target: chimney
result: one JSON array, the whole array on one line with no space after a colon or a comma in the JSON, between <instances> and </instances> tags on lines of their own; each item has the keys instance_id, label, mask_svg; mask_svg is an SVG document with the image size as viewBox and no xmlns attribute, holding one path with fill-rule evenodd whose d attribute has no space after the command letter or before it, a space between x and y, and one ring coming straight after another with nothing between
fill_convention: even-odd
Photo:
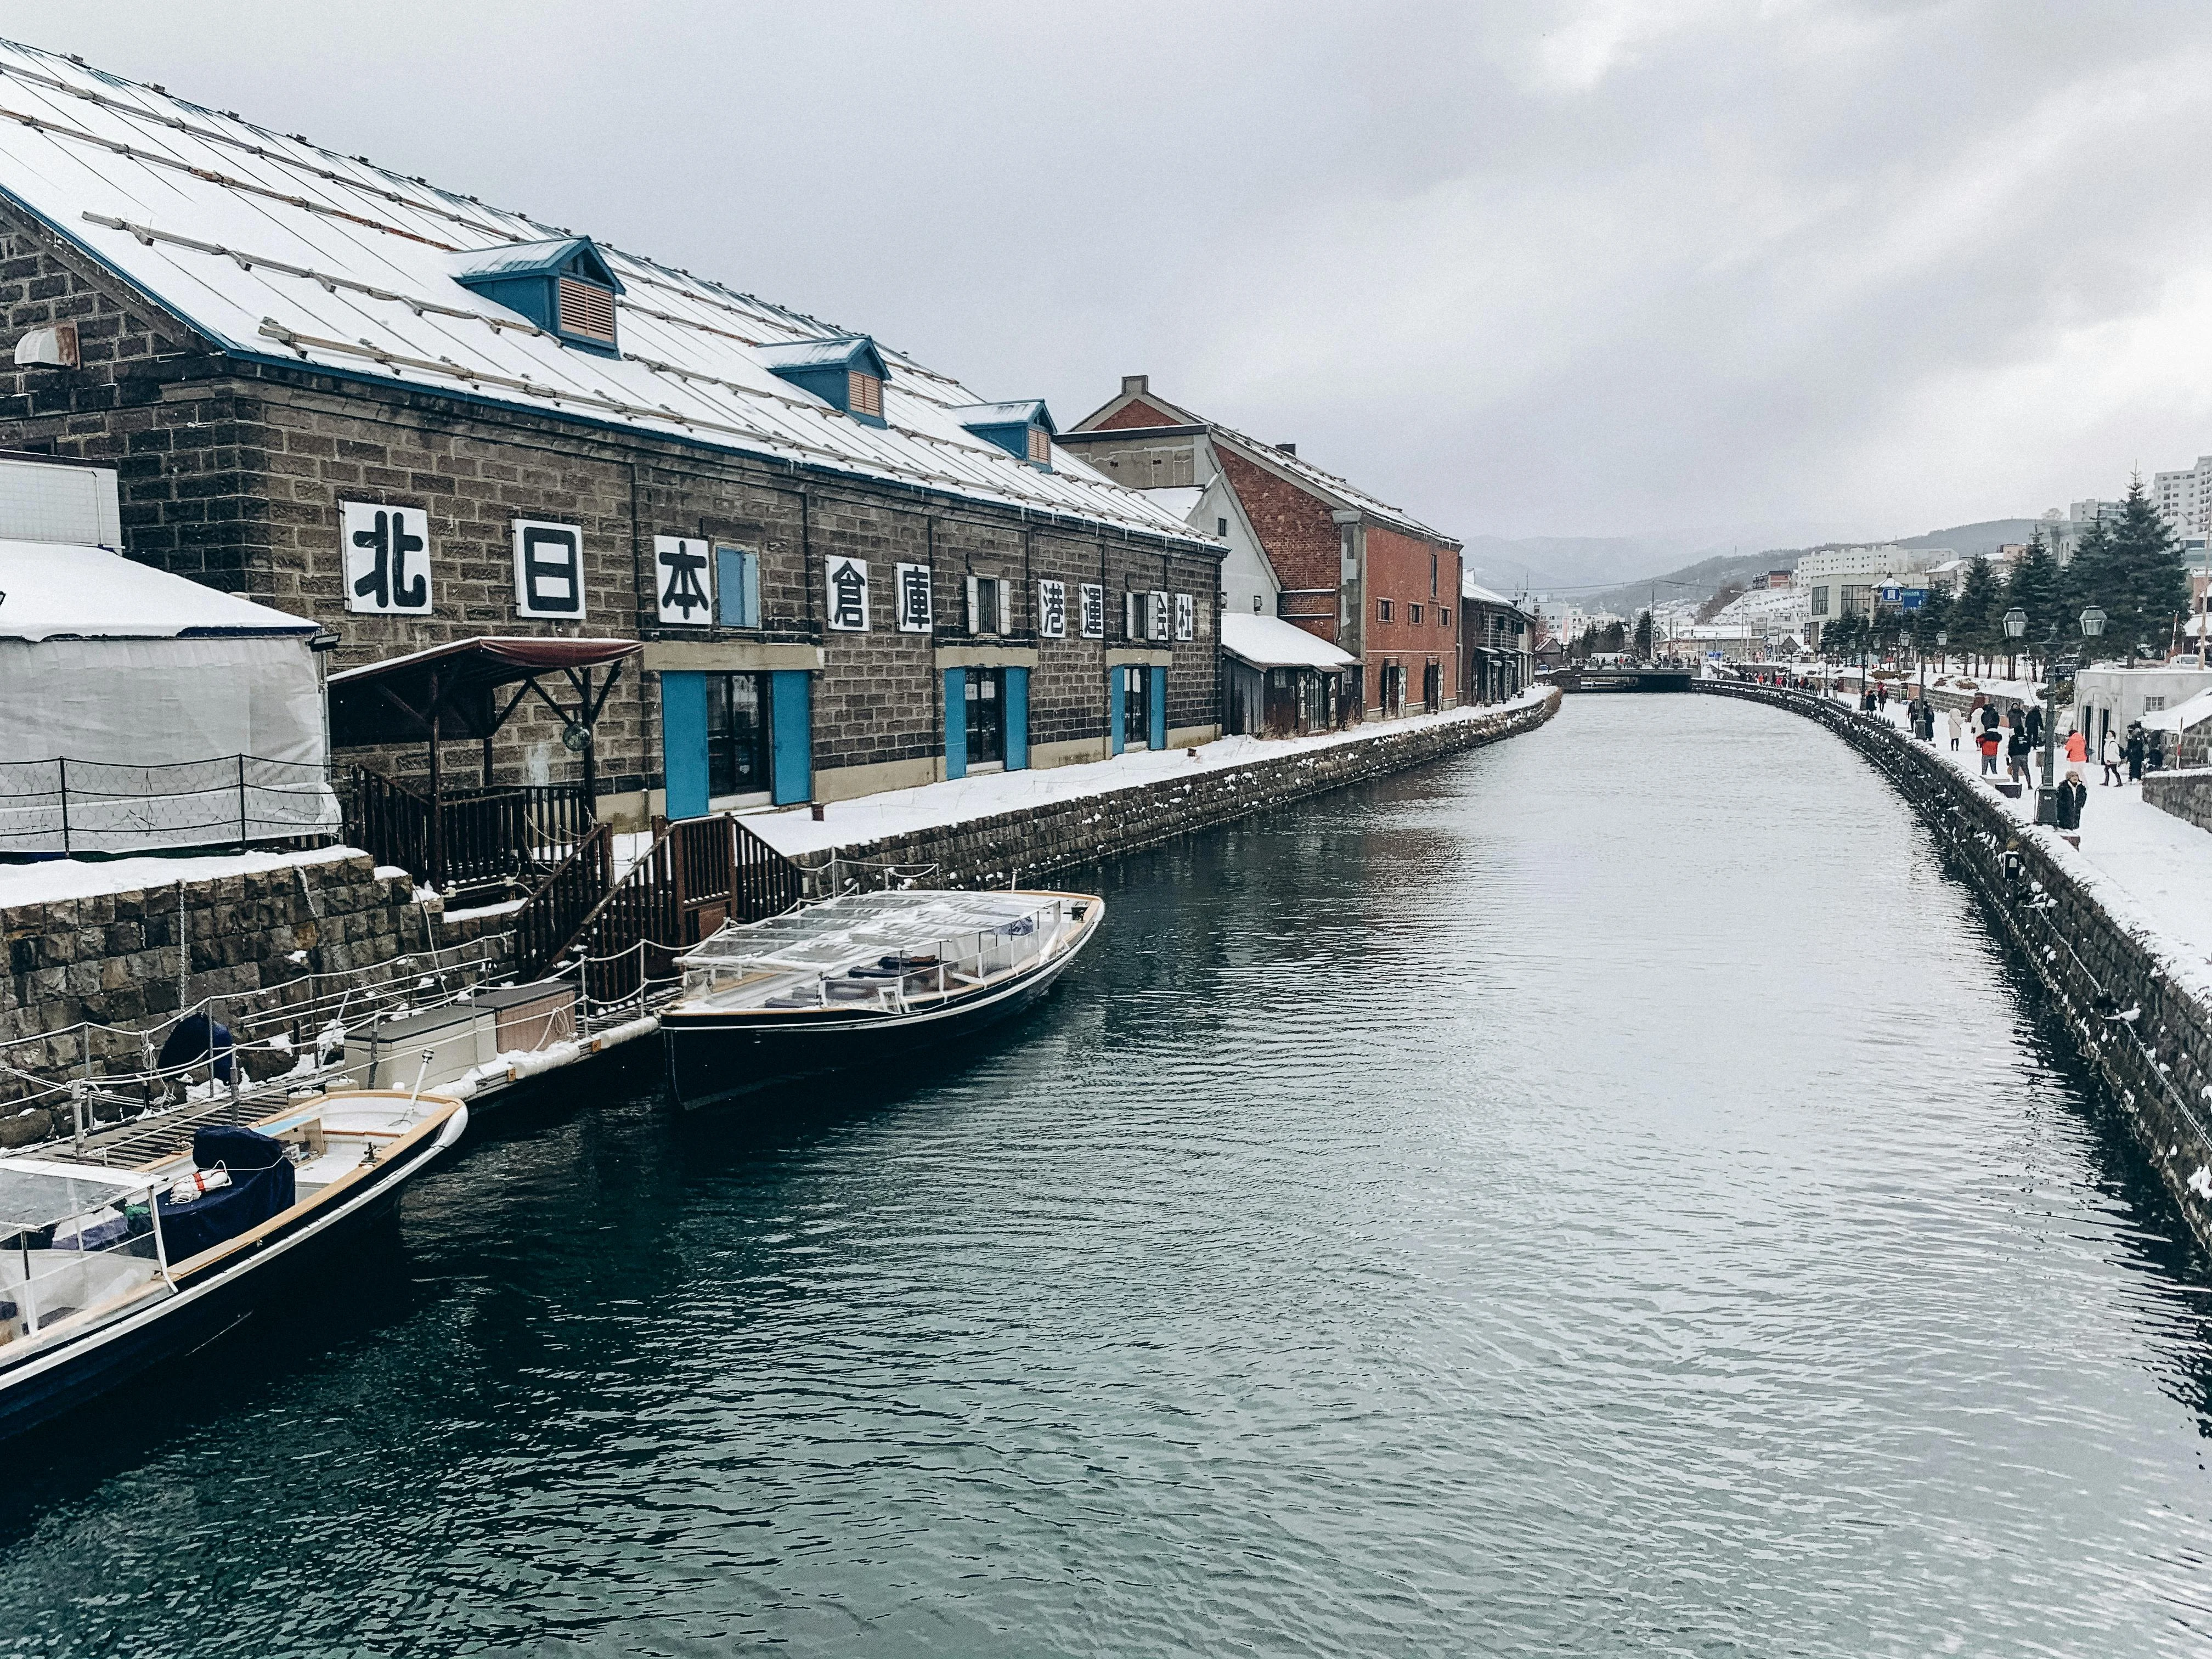
<instances>
[{"instance_id":1,"label":"chimney","mask_svg":"<svg viewBox=\"0 0 2212 1659\"><path fill-rule=\"evenodd\" d=\"M1145 374L1124 375L1121 380L1121 391L1124 395L1134 395L1146 393L1149 386L1149 376Z\"/></svg>"},{"instance_id":2,"label":"chimney","mask_svg":"<svg viewBox=\"0 0 2212 1659\"><path fill-rule=\"evenodd\" d=\"M1297 453L1297 447L1295 442L1278 442L1273 446L1280 453L1295 457Z\"/></svg>"}]
</instances>

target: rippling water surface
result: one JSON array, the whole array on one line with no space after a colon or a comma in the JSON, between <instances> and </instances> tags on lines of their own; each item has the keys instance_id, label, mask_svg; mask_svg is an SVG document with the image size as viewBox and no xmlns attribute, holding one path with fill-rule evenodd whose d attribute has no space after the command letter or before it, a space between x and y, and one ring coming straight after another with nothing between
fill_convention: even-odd
<instances>
[{"instance_id":1,"label":"rippling water surface","mask_svg":"<svg viewBox=\"0 0 2212 1659\"><path fill-rule=\"evenodd\" d=\"M484 1115L470 1151L411 1195L397 1237L362 1252L261 1329L10 1455L0 1496L0 1653L52 1655L720 1655L752 1643L853 1655L2200 1653L2212 1628L2205 1269L1901 805L1833 738L1790 716L1717 699L1575 699L1546 732L1113 866L1108 932L1044 1013L994 1049L915 1077L812 1091L773 1121L672 1115L647 1068Z\"/></svg>"}]
</instances>

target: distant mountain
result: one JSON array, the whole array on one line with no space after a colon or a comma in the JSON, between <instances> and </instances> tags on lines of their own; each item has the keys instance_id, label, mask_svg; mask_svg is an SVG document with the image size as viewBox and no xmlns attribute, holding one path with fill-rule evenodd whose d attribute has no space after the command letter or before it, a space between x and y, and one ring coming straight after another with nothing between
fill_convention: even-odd
<instances>
[{"instance_id":1,"label":"distant mountain","mask_svg":"<svg viewBox=\"0 0 2212 1659\"><path fill-rule=\"evenodd\" d=\"M1993 554L2002 544L2025 543L2039 522L2033 519L2003 519L1942 529L1919 537L1898 538L1897 544L1905 549L1948 548L1967 558L1978 554Z\"/></svg>"}]
</instances>

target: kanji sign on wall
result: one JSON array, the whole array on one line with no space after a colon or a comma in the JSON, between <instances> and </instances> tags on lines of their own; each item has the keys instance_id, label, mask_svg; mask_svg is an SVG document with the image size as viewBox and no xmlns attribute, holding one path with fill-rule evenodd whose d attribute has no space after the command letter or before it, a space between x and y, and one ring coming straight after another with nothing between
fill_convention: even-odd
<instances>
[{"instance_id":1,"label":"kanji sign on wall","mask_svg":"<svg viewBox=\"0 0 2212 1659\"><path fill-rule=\"evenodd\" d=\"M586 613L582 577L580 528L574 525L517 520L513 524L517 614L529 617L580 619Z\"/></svg>"},{"instance_id":2,"label":"kanji sign on wall","mask_svg":"<svg viewBox=\"0 0 2212 1659\"><path fill-rule=\"evenodd\" d=\"M829 561L824 571L829 627L838 631L866 631L869 627L869 570L866 562L836 556Z\"/></svg>"},{"instance_id":3,"label":"kanji sign on wall","mask_svg":"<svg viewBox=\"0 0 2212 1659\"><path fill-rule=\"evenodd\" d=\"M356 502L340 503L346 609L353 612L391 614L427 614L433 609L428 563L428 520L425 509Z\"/></svg>"},{"instance_id":4,"label":"kanji sign on wall","mask_svg":"<svg viewBox=\"0 0 2212 1659\"><path fill-rule=\"evenodd\" d=\"M707 540L656 535L653 539L658 619L665 626L708 626L714 622L710 545Z\"/></svg>"},{"instance_id":5,"label":"kanji sign on wall","mask_svg":"<svg viewBox=\"0 0 2212 1659\"><path fill-rule=\"evenodd\" d=\"M1147 612L1145 638L1163 641L1169 637L1169 595L1166 592L1154 590L1147 594Z\"/></svg>"},{"instance_id":6,"label":"kanji sign on wall","mask_svg":"<svg viewBox=\"0 0 2212 1659\"><path fill-rule=\"evenodd\" d=\"M1191 641L1194 636L1194 596L1188 592L1178 592L1174 595L1174 638L1178 641Z\"/></svg>"},{"instance_id":7,"label":"kanji sign on wall","mask_svg":"<svg viewBox=\"0 0 2212 1659\"><path fill-rule=\"evenodd\" d=\"M933 627L931 568L925 565L899 563L895 565L896 592L895 601L898 630L913 633L929 633Z\"/></svg>"},{"instance_id":8,"label":"kanji sign on wall","mask_svg":"<svg viewBox=\"0 0 2212 1659\"><path fill-rule=\"evenodd\" d=\"M1103 638L1106 616L1103 586L1097 584L1080 584L1079 589L1079 620L1080 636L1085 638Z\"/></svg>"},{"instance_id":9,"label":"kanji sign on wall","mask_svg":"<svg viewBox=\"0 0 2212 1659\"><path fill-rule=\"evenodd\" d=\"M1063 580L1044 580L1038 583L1038 633L1042 638L1065 638L1066 617L1066 585Z\"/></svg>"}]
</instances>

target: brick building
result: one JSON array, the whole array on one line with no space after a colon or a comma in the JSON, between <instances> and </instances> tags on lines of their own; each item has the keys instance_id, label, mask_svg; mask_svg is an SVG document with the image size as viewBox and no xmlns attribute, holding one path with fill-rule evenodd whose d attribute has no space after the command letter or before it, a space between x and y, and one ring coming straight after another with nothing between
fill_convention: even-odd
<instances>
[{"instance_id":1,"label":"brick building","mask_svg":"<svg viewBox=\"0 0 2212 1659\"><path fill-rule=\"evenodd\" d=\"M1214 737L1220 544L1145 493L1105 477L1060 446L1042 402L990 403L876 341L634 255L26 47L0 48L0 447L115 467L127 556L315 620L337 637L331 667L349 671L485 636L641 641L588 730L546 700L522 699L480 757L485 784L568 781L590 748L605 816L685 815L728 805L838 799L1000 767L1046 766ZM423 769L423 745L391 741L341 752L398 775Z\"/></svg>"},{"instance_id":2,"label":"brick building","mask_svg":"<svg viewBox=\"0 0 2212 1659\"><path fill-rule=\"evenodd\" d=\"M1147 376L1125 376L1120 394L1060 435L1062 447L1078 449L1102 474L1153 494L1200 533L1212 533L1226 545L1221 586L1226 611L1279 617L1339 647L1352 659L1340 702L1349 715L1385 716L1453 706L1462 696L1458 618L1462 579L1461 544L1300 458L1292 444L1264 444L1178 406L1152 391Z\"/></svg>"}]
</instances>

